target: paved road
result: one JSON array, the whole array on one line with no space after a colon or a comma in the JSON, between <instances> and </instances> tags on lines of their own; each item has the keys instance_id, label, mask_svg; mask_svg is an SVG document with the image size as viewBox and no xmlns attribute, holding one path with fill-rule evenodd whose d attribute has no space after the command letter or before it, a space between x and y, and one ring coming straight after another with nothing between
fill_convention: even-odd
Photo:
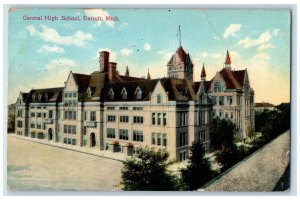
<instances>
[{"instance_id":1,"label":"paved road","mask_svg":"<svg viewBox=\"0 0 300 200\"><path fill-rule=\"evenodd\" d=\"M72 151L19 139L8 134L8 149L7 153L8 173L7 177L9 190L26 191L31 190L56 191L61 190L78 191L104 191L121 190L118 186L121 180L121 169L123 165L121 162L92 155Z\"/></svg>"},{"instance_id":2,"label":"paved road","mask_svg":"<svg viewBox=\"0 0 300 200\"><path fill-rule=\"evenodd\" d=\"M202 189L205 191L273 191L282 175L283 175L289 163L290 157L290 133L291 132L287 131L265 146L257 152L244 161L238 164L228 171L219 177L215 181L210 183Z\"/></svg>"}]
</instances>

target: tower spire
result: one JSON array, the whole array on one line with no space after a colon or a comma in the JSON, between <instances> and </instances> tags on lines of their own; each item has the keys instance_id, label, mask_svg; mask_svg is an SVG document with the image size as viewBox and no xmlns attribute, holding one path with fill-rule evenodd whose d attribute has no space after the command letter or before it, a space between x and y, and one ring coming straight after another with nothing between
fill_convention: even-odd
<instances>
[{"instance_id":1,"label":"tower spire","mask_svg":"<svg viewBox=\"0 0 300 200\"><path fill-rule=\"evenodd\" d=\"M148 69L147 80L150 80L151 79L149 71L149 67Z\"/></svg>"},{"instance_id":2,"label":"tower spire","mask_svg":"<svg viewBox=\"0 0 300 200\"><path fill-rule=\"evenodd\" d=\"M201 81L205 81L206 75L204 62L203 65L201 73Z\"/></svg>"},{"instance_id":3,"label":"tower spire","mask_svg":"<svg viewBox=\"0 0 300 200\"><path fill-rule=\"evenodd\" d=\"M230 67L231 63L231 60L228 49L227 51L225 61L224 65L225 63L225 67Z\"/></svg>"},{"instance_id":4,"label":"tower spire","mask_svg":"<svg viewBox=\"0 0 300 200\"><path fill-rule=\"evenodd\" d=\"M127 65L126 70L125 76L129 77L129 69Z\"/></svg>"}]
</instances>

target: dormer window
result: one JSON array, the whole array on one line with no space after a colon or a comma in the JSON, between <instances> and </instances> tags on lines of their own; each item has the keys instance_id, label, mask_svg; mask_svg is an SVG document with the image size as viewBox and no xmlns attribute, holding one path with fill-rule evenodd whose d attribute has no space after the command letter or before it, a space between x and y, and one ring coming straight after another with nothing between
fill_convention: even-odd
<instances>
[{"instance_id":1,"label":"dormer window","mask_svg":"<svg viewBox=\"0 0 300 200\"><path fill-rule=\"evenodd\" d=\"M214 85L214 92L223 92L223 87L221 83L220 82L216 82Z\"/></svg>"},{"instance_id":2,"label":"dormer window","mask_svg":"<svg viewBox=\"0 0 300 200\"><path fill-rule=\"evenodd\" d=\"M41 101L42 95L40 93L38 96L38 100Z\"/></svg>"},{"instance_id":3,"label":"dormer window","mask_svg":"<svg viewBox=\"0 0 300 200\"><path fill-rule=\"evenodd\" d=\"M135 93L136 97L136 99L141 99L142 97L142 92L140 88L138 86Z\"/></svg>"},{"instance_id":4,"label":"dormer window","mask_svg":"<svg viewBox=\"0 0 300 200\"><path fill-rule=\"evenodd\" d=\"M48 101L48 94L46 92L45 96L45 100Z\"/></svg>"},{"instance_id":5,"label":"dormer window","mask_svg":"<svg viewBox=\"0 0 300 200\"><path fill-rule=\"evenodd\" d=\"M109 99L112 100L114 99L114 93L112 89L110 90L108 96L109 94Z\"/></svg>"},{"instance_id":6,"label":"dormer window","mask_svg":"<svg viewBox=\"0 0 300 200\"><path fill-rule=\"evenodd\" d=\"M122 98L123 100L127 99L127 92L125 88L123 88L121 92Z\"/></svg>"},{"instance_id":7,"label":"dormer window","mask_svg":"<svg viewBox=\"0 0 300 200\"><path fill-rule=\"evenodd\" d=\"M158 94L157 97L157 104L160 104L162 99L161 94Z\"/></svg>"},{"instance_id":8,"label":"dormer window","mask_svg":"<svg viewBox=\"0 0 300 200\"><path fill-rule=\"evenodd\" d=\"M32 95L32 99L34 102L36 97L35 94Z\"/></svg>"}]
</instances>

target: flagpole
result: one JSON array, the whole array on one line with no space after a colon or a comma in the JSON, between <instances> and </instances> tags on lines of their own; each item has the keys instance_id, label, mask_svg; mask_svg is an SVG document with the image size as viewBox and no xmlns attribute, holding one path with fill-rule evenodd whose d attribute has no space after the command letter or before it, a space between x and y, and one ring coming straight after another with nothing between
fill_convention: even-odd
<instances>
[{"instance_id":1,"label":"flagpole","mask_svg":"<svg viewBox=\"0 0 300 200\"><path fill-rule=\"evenodd\" d=\"M179 26L179 44L181 48L181 37L180 24Z\"/></svg>"}]
</instances>

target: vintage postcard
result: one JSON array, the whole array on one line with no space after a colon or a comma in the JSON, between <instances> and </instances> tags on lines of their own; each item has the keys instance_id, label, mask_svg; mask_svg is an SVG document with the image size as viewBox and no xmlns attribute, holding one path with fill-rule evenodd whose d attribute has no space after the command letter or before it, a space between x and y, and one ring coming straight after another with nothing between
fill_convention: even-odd
<instances>
[{"instance_id":1,"label":"vintage postcard","mask_svg":"<svg viewBox=\"0 0 300 200\"><path fill-rule=\"evenodd\" d=\"M290 187L290 106L291 40L291 11L282 9L121 9L83 8L79 9L57 8L10 8L9 12L8 35L9 74L8 81L7 180L7 191L196 191L200 192L221 191L254 191L258 192L273 191L288 191Z\"/></svg>"}]
</instances>

